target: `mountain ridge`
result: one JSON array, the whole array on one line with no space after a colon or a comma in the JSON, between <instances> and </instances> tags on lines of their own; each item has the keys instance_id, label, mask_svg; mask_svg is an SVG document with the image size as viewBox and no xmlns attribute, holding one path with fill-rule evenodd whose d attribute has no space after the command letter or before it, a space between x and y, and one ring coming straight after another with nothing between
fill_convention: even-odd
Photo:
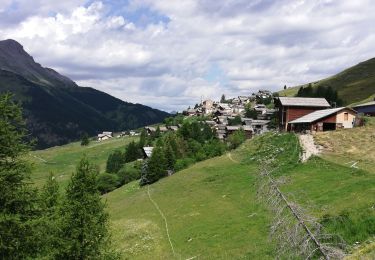
<instances>
[{"instance_id":1,"label":"mountain ridge","mask_svg":"<svg viewBox=\"0 0 375 260\"><path fill-rule=\"evenodd\" d=\"M67 143L79 139L82 134L94 135L102 131L119 131L132 129L159 122L169 115L168 113L139 104L134 104L123 101L108 94L89 87L80 87L75 82L52 69L43 67L34 61L33 57L23 50L22 45L13 40L0 41L0 93L10 92L14 95L14 99L19 102L23 107L27 125L32 137L39 139L35 148L44 148Z\"/></svg>"}]
</instances>

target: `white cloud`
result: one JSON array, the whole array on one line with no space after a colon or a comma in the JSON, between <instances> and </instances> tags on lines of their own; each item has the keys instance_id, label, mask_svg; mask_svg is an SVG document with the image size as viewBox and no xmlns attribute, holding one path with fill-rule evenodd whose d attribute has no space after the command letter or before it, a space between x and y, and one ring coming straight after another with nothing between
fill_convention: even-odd
<instances>
[{"instance_id":1,"label":"white cloud","mask_svg":"<svg viewBox=\"0 0 375 260\"><path fill-rule=\"evenodd\" d=\"M289 86L317 80L330 75L356 63L372 57L375 35L372 26L375 22L375 7L370 0L330 0L308 1L293 0L265 1L225 0L221 1L209 0L166 1L160 0L131 0L128 6L123 6L121 1L110 1L115 7L105 2L95 2L85 6L86 1L66 1L62 4L53 1L39 0L32 6L31 1L21 0L16 1L0 0L2 16L0 20L0 37L13 38L21 42L37 61L46 66L50 66L71 77L82 85L94 87L131 102L143 103L167 110L180 109L197 102L203 97L218 98L223 92L227 95L248 94L260 88L278 89L285 84ZM133 14L149 9L147 25L138 26ZM151 17L156 15L169 17L169 22ZM10 13L18 14L17 19L9 17ZM221 70L211 71L216 66Z\"/></svg>"}]
</instances>

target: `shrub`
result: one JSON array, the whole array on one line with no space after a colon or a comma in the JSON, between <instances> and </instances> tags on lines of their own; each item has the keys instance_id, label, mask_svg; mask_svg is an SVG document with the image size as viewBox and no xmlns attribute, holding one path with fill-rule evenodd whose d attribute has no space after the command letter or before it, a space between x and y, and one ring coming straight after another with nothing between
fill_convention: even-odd
<instances>
[{"instance_id":1,"label":"shrub","mask_svg":"<svg viewBox=\"0 0 375 260\"><path fill-rule=\"evenodd\" d=\"M125 155L120 151L116 150L110 154L107 160L106 168L106 172L109 173L117 173L125 163Z\"/></svg>"},{"instance_id":2,"label":"shrub","mask_svg":"<svg viewBox=\"0 0 375 260\"><path fill-rule=\"evenodd\" d=\"M228 140L229 146L231 149L235 149L236 148L243 143L246 139L245 132L244 133L243 129L241 129L234 132L234 133L229 136Z\"/></svg>"},{"instance_id":3,"label":"shrub","mask_svg":"<svg viewBox=\"0 0 375 260\"><path fill-rule=\"evenodd\" d=\"M179 171L184 169L195 163L195 160L192 158L186 157L188 158L179 159L176 161L175 166L176 167L174 167L176 171Z\"/></svg>"},{"instance_id":4,"label":"shrub","mask_svg":"<svg viewBox=\"0 0 375 260\"><path fill-rule=\"evenodd\" d=\"M128 164L126 164L118 171L117 175L119 179L121 185L123 185L135 180L139 179L141 174L140 169L135 166L132 166Z\"/></svg>"},{"instance_id":5,"label":"shrub","mask_svg":"<svg viewBox=\"0 0 375 260\"><path fill-rule=\"evenodd\" d=\"M117 188L121 185L119 178L116 174L103 173L99 175L98 176L97 184L98 186L98 190L103 194L104 194L113 190Z\"/></svg>"}]
</instances>

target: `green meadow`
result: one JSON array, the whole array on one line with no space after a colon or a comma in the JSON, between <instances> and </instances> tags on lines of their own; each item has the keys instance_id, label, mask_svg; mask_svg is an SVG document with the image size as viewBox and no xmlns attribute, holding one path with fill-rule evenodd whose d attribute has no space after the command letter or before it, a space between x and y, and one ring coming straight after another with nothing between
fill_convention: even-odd
<instances>
[{"instance_id":1,"label":"green meadow","mask_svg":"<svg viewBox=\"0 0 375 260\"><path fill-rule=\"evenodd\" d=\"M277 256L275 243L270 237L271 214L265 205L257 196L259 169L262 160L268 160L272 156L276 158L271 164L278 169L272 174L275 179L282 179L281 189L290 201L298 203L311 216L316 218L323 226L326 232L342 238L347 242L346 253L354 259L360 258L369 259L374 255L375 217L375 179L371 159L375 151L369 149L357 168L350 167L347 161L359 159L363 157L352 138L336 141L332 140L355 134L354 129L320 134L316 139L322 145L330 140L323 154L302 164L297 161L300 150L296 135L271 133L253 138L231 153L201 162L150 185L140 188L137 182L130 183L103 196L106 201L111 220L114 245L122 252L125 259L273 259ZM103 169L108 154L114 149L121 149L131 138L112 140L100 143L93 143L88 147L82 147L77 143L30 153L37 170L33 175L36 183L42 183L47 172L53 171L64 175L58 179L65 185L70 173L74 171L75 163L85 154ZM372 143L374 124L358 130L363 138ZM354 146L352 154L345 153L340 148L346 145ZM35 157L39 157L53 164L42 161ZM362 145L366 140L361 140L357 145Z\"/></svg>"},{"instance_id":2,"label":"green meadow","mask_svg":"<svg viewBox=\"0 0 375 260\"><path fill-rule=\"evenodd\" d=\"M124 149L125 145L134 140L135 141L139 137L124 137L120 138L114 138L100 142L92 140L88 146L81 146L80 142L76 142L61 146L54 147L44 150L32 151L25 157L32 162L33 167L32 180L38 186L42 186L51 171L54 174L62 186L65 186L69 180L71 175L75 170L80 159L85 155L91 161L99 166L101 172L105 171L105 167L108 156L111 152L117 149Z\"/></svg>"}]
</instances>

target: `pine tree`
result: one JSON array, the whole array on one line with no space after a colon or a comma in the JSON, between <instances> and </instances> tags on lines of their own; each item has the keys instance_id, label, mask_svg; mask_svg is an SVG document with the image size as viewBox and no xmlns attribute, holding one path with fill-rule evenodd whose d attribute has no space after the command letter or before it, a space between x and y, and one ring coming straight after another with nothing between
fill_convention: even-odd
<instances>
[{"instance_id":1,"label":"pine tree","mask_svg":"<svg viewBox=\"0 0 375 260\"><path fill-rule=\"evenodd\" d=\"M10 94L6 94L0 97L0 259L15 259L32 258L36 256L40 250L38 242L37 227L36 225L39 211L37 204L37 197L36 190L31 187L29 175L31 170L29 163L22 159L25 154L29 149L29 145L25 140L26 130L20 106L14 103Z\"/></svg>"},{"instance_id":2,"label":"pine tree","mask_svg":"<svg viewBox=\"0 0 375 260\"><path fill-rule=\"evenodd\" d=\"M109 173L117 173L125 163L125 156L121 151L117 150L113 152L108 156L108 157L106 165L106 172Z\"/></svg>"},{"instance_id":3,"label":"pine tree","mask_svg":"<svg viewBox=\"0 0 375 260\"><path fill-rule=\"evenodd\" d=\"M141 133L140 134L139 147L142 148L146 145L147 145L147 133L145 129L142 129Z\"/></svg>"},{"instance_id":4,"label":"pine tree","mask_svg":"<svg viewBox=\"0 0 375 260\"><path fill-rule=\"evenodd\" d=\"M60 199L59 186L54 176L51 172L46 183L43 187L41 192L40 199L41 208L43 215L40 220L42 228L40 233L42 248L44 249L42 253L43 257L51 258L55 255L59 242L58 232L59 210Z\"/></svg>"},{"instance_id":5,"label":"pine tree","mask_svg":"<svg viewBox=\"0 0 375 260\"><path fill-rule=\"evenodd\" d=\"M220 103L225 103L226 102L226 98L224 94L222 94L220 101Z\"/></svg>"},{"instance_id":6,"label":"pine tree","mask_svg":"<svg viewBox=\"0 0 375 260\"><path fill-rule=\"evenodd\" d=\"M146 183L149 184L153 183L166 176L167 174L167 169L165 156L162 148L157 146L153 149L152 154L148 161L147 167L147 171L145 175L142 177L144 178Z\"/></svg>"},{"instance_id":7,"label":"pine tree","mask_svg":"<svg viewBox=\"0 0 375 260\"><path fill-rule=\"evenodd\" d=\"M165 154L166 164L166 168L171 171L174 171L174 166L176 161L176 157L172 147L170 143L166 143L165 148Z\"/></svg>"},{"instance_id":8,"label":"pine tree","mask_svg":"<svg viewBox=\"0 0 375 260\"><path fill-rule=\"evenodd\" d=\"M63 240L55 257L59 259L100 259L106 251L108 244L108 232L107 228L108 222L108 215L105 211L105 206L101 199L100 195L97 188L97 177L98 171L96 167L89 163L87 159L83 158L78 165L76 172L74 173L66 190L66 194L60 211L61 219L59 227L59 235Z\"/></svg>"},{"instance_id":9,"label":"pine tree","mask_svg":"<svg viewBox=\"0 0 375 260\"><path fill-rule=\"evenodd\" d=\"M82 135L81 142L81 146L85 146L89 145L90 142L89 137L87 133L85 133Z\"/></svg>"},{"instance_id":10,"label":"pine tree","mask_svg":"<svg viewBox=\"0 0 375 260\"><path fill-rule=\"evenodd\" d=\"M142 155L139 144L138 144L133 141L127 145L125 152L125 158L126 162L131 162L137 160L137 159L142 157Z\"/></svg>"}]
</instances>

